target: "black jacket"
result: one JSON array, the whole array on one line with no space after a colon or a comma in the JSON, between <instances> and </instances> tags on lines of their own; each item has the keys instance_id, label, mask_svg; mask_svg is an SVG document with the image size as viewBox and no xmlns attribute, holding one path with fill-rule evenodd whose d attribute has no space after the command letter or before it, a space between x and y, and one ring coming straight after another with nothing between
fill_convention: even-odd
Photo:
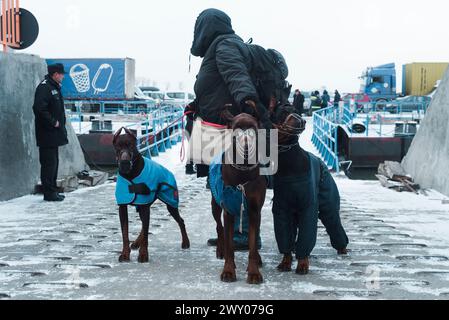
<instances>
[{"instance_id":1,"label":"black jacket","mask_svg":"<svg viewBox=\"0 0 449 320\"><path fill-rule=\"evenodd\" d=\"M259 103L258 95L250 74L252 64L248 48L241 38L234 33L231 23L231 19L224 12L214 9L209 9L201 13L197 20L195 27L194 39L191 51L192 55L204 58L195 84L196 102L198 115L205 121L220 124L224 124L221 114L226 105L234 105L231 110L234 114L242 112L254 114L244 103L248 100L254 100L257 104L262 123L268 118L267 108Z\"/></svg>"},{"instance_id":2,"label":"black jacket","mask_svg":"<svg viewBox=\"0 0 449 320\"><path fill-rule=\"evenodd\" d=\"M57 83L47 75L43 81L39 85L36 90L33 111L35 115L35 122L36 138L38 147L49 148L54 148L68 144L67 131L65 126L66 122L64 103L60 85ZM58 121L60 125L57 129L55 126Z\"/></svg>"},{"instance_id":3,"label":"black jacket","mask_svg":"<svg viewBox=\"0 0 449 320\"><path fill-rule=\"evenodd\" d=\"M297 111L298 112L302 113L304 110L305 96L303 94L299 94L294 96L294 100L293 105Z\"/></svg>"},{"instance_id":4,"label":"black jacket","mask_svg":"<svg viewBox=\"0 0 449 320\"><path fill-rule=\"evenodd\" d=\"M330 101L330 97L328 93L323 93L322 98L322 106L323 108L327 108Z\"/></svg>"},{"instance_id":5,"label":"black jacket","mask_svg":"<svg viewBox=\"0 0 449 320\"><path fill-rule=\"evenodd\" d=\"M334 105L338 105L338 104L341 100L341 96L338 92L335 94L334 101Z\"/></svg>"}]
</instances>

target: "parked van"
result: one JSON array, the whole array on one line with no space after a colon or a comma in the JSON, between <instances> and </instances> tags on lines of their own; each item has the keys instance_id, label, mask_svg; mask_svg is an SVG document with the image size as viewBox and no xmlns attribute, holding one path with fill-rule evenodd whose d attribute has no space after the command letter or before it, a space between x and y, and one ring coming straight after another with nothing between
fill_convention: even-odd
<instances>
[{"instance_id":1,"label":"parked van","mask_svg":"<svg viewBox=\"0 0 449 320\"><path fill-rule=\"evenodd\" d=\"M172 91L170 92L166 92L166 95L173 100L174 103L186 105L194 100L195 100L195 95L191 93L179 91Z\"/></svg>"}]
</instances>

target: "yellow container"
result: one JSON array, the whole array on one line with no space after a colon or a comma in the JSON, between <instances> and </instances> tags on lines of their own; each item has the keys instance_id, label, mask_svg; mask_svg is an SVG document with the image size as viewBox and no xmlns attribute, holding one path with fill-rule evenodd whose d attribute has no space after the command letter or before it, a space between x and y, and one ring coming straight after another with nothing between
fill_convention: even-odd
<instances>
[{"instance_id":1,"label":"yellow container","mask_svg":"<svg viewBox=\"0 0 449 320\"><path fill-rule=\"evenodd\" d=\"M433 91L437 81L442 79L446 70L448 69L449 63L412 63L404 65L403 70L403 94L407 95L418 96L422 96L430 94Z\"/></svg>"}]
</instances>

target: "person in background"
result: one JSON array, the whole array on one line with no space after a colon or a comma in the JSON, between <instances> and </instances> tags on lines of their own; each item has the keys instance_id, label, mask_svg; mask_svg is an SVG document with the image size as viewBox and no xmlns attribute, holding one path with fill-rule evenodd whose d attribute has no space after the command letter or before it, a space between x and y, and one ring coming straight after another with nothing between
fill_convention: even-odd
<instances>
[{"instance_id":1,"label":"person in background","mask_svg":"<svg viewBox=\"0 0 449 320\"><path fill-rule=\"evenodd\" d=\"M330 102L330 96L327 91L328 90L324 90L323 93L321 100L322 100L322 107L323 109L328 107Z\"/></svg>"},{"instance_id":2,"label":"person in background","mask_svg":"<svg viewBox=\"0 0 449 320\"><path fill-rule=\"evenodd\" d=\"M59 162L59 147L69 144L67 135L65 110L63 97L61 91L61 85L65 75L64 66L61 64L48 65L48 74L45 78L38 86L36 90L33 110L35 117L35 126L37 145L39 148L39 157L41 168L41 180L45 201L56 202L64 201L65 196L58 194L57 181Z\"/></svg>"},{"instance_id":3,"label":"person in background","mask_svg":"<svg viewBox=\"0 0 449 320\"><path fill-rule=\"evenodd\" d=\"M334 102L334 106L337 107L339 106L339 102L341 101L341 96L338 90L335 90Z\"/></svg>"},{"instance_id":4,"label":"person in background","mask_svg":"<svg viewBox=\"0 0 449 320\"><path fill-rule=\"evenodd\" d=\"M311 106L310 110L312 113L321 109L322 103L320 96L320 95L319 91L316 91L312 93L311 100Z\"/></svg>"},{"instance_id":5,"label":"person in background","mask_svg":"<svg viewBox=\"0 0 449 320\"><path fill-rule=\"evenodd\" d=\"M293 106L295 107L296 111L299 115L302 115L304 112L304 106L305 98L304 96L298 88L295 92Z\"/></svg>"}]
</instances>

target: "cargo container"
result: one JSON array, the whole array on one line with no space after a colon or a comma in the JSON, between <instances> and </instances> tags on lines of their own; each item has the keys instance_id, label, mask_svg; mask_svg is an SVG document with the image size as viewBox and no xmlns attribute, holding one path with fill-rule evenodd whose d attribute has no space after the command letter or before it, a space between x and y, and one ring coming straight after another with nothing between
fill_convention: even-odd
<instances>
[{"instance_id":1,"label":"cargo container","mask_svg":"<svg viewBox=\"0 0 449 320\"><path fill-rule=\"evenodd\" d=\"M441 80L443 76L449 65L449 63L411 63L403 66L403 84L402 91L403 95L410 96L424 96L430 94L434 89L437 81Z\"/></svg>"},{"instance_id":2,"label":"cargo container","mask_svg":"<svg viewBox=\"0 0 449 320\"><path fill-rule=\"evenodd\" d=\"M434 89L439 79L440 81L449 65L449 63L411 63L403 66L403 73L402 96L425 96L430 94ZM368 95L371 101L377 102L388 101L392 101L398 97L396 90L396 67L394 63L368 68L361 76L362 83L360 93Z\"/></svg>"},{"instance_id":3,"label":"cargo container","mask_svg":"<svg viewBox=\"0 0 449 320\"><path fill-rule=\"evenodd\" d=\"M135 60L130 58L117 59L99 58L80 58L76 59L47 59L47 64L62 63L67 74L62 84L62 91L65 99L72 100L121 100L134 99L135 89Z\"/></svg>"}]
</instances>

